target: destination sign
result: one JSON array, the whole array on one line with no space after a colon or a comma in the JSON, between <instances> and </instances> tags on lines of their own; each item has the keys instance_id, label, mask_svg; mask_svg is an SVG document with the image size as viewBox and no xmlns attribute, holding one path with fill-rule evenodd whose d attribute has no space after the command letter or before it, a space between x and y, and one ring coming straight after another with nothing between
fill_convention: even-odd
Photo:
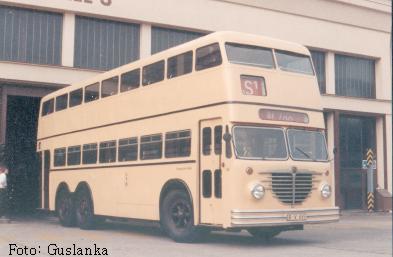
<instances>
[{"instance_id":1,"label":"destination sign","mask_svg":"<svg viewBox=\"0 0 393 257\"><path fill-rule=\"evenodd\" d=\"M241 86L242 92L244 95L267 96L266 91L266 87L265 82L263 77L241 75Z\"/></svg>"},{"instance_id":2,"label":"destination sign","mask_svg":"<svg viewBox=\"0 0 393 257\"><path fill-rule=\"evenodd\" d=\"M307 114L305 113L278 110L268 109L260 109L259 112L259 117L264 120L284 121L288 122L305 123L309 123L309 118Z\"/></svg>"},{"instance_id":3,"label":"destination sign","mask_svg":"<svg viewBox=\"0 0 393 257\"><path fill-rule=\"evenodd\" d=\"M112 0L68 0L66 1L70 1L78 3L93 4L98 3L104 6L110 6L112 4Z\"/></svg>"}]
</instances>

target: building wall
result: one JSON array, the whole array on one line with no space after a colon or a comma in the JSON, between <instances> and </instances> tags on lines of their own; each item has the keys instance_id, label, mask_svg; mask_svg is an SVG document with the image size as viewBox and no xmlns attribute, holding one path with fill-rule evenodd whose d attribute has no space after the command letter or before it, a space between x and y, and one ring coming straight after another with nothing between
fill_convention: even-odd
<instances>
[{"instance_id":1,"label":"building wall","mask_svg":"<svg viewBox=\"0 0 393 257\"><path fill-rule=\"evenodd\" d=\"M139 56L143 58L151 53L152 27L176 28L203 34L213 31L232 30L264 35L300 43L310 48L325 52L326 76L326 92L323 96L323 106L329 113L327 121L328 128L334 128L334 118L330 114L336 111L377 116L377 122L378 184L387 184L388 190L392 192L391 174L392 168L392 157L391 98L392 89L391 58L391 0L297 0L295 4L288 0L263 1L253 0L191 0L187 1L165 0L158 1L150 0L141 1L119 0L20 0L4 1L0 0L0 4L59 12L63 14L62 60L60 66L48 66L6 62L0 62L0 79L7 81L22 81L62 86L91 77L101 71L74 68L75 16L79 15L140 24L140 43ZM335 95L335 57L337 53L346 55L363 57L375 60L375 99L365 99ZM333 152L334 142L329 139L329 151ZM385 123L385 133L383 127Z\"/></svg>"}]
</instances>

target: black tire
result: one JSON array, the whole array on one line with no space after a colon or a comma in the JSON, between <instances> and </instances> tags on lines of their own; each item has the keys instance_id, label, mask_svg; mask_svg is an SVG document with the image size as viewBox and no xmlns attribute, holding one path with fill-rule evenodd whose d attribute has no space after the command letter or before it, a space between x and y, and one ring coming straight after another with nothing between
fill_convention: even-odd
<instances>
[{"instance_id":1,"label":"black tire","mask_svg":"<svg viewBox=\"0 0 393 257\"><path fill-rule=\"evenodd\" d=\"M59 193L56 204L57 215L62 226L67 227L72 227L76 225L75 212L74 203L71 195L68 191L64 190L60 192Z\"/></svg>"},{"instance_id":2,"label":"black tire","mask_svg":"<svg viewBox=\"0 0 393 257\"><path fill-rule=\"evenodd\" d=\"M252 236L258 239L261 239L265 241L269 241L270 240L282 232L279 230L263 228L251 228L247 230Z\"/></svg>"},{"instance_id":3,"label":"black tire","mask_svg":"<svg viewBox=\"0 0 393 257\"><path fill-rule=\"evenodd\" d=\"M194 220L193 209L189 195L185 191L181 190L175 190L169 192L165 197L162 204L161 217L161 224L163 229L170 238L177 242L184 243L190 243L196 241L200 235L199 230L194 224Z\"/></svg>"},{"instance_id":4,"label":"black tire","mask_svg":"<svg viewBox=\"0 0 393 257\"><path fill-rule=\"evenodd\" d=\"M82 229L87 229L85 230L94 229L95 225L95 220L93 202L87 190L82 190L78 192L77 191L75 202L76 222L78 226Z\"/></svg>"}]
</instances>

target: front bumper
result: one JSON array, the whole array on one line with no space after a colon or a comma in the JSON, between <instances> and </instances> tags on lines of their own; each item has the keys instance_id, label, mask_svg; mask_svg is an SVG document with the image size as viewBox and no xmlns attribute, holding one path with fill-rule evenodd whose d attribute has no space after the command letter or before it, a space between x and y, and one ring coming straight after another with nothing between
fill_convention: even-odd
<instances>
[{"instance_id":1,"label":"front bumper","mask_svg":"<svg viewBox=\"0 0 393 257\"><path fill-rule=\"evenodd\" d=\"M337 222L339 219L339 208L336 207L332 208L321 208L299 209L291 209L269 210L241 210L235 209L231 211L231 227L254 227L273 226L292 225L313 224L322 223Z\"/></svg>"}]
</instances>

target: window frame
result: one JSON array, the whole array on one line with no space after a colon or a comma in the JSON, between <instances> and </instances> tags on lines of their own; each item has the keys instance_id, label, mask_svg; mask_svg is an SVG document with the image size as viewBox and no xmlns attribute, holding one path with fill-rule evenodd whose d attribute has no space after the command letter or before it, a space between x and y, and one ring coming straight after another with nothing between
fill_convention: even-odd
<instances>
[{"instance_id":1,"label":"window frame","mask_svg":"<svg viewBox=\"0 0 393 257\"><path fill-rule=\"evenodd\" d=\"M68 93L67 93L60 95L55 98L55 112L58 112L64 110L68 108L68 100L69 96ZM62 108L58 108L58 99L62 97L65 97L66 101L65 99L65 108L63 105Z\"/></svg>"},{"instance_id":2,"label":"window frame","mask_svg":"<svg viewBox=\"0 0 393 257\"><path fill-rule=\"evenodd\" d=\"M267 161L285 161L289 160L290 156L287 139L286 132L284 128L276 127L256 126L252 126L234 125L232 128L232 133L233 137L232 139L234 150L235 159L248 160ZM245 128L254 128L274 130L281 130L283 134L286 153L286 157L284 158L265 158L263 159L261 158L238 156L237 150L237 146L235 138L235 131L234 131L236 127Z\"/></svg>"},{"instance_id":3,"label":"window frame","mask_svg":"<svg viewBox=\"0 0 393 257\"><path fill-rule=\"evenodd\" d=\"M81 165L81 145L73 145L75 146L71 146L67 147L67 166L74 166ZM80 161L77 162L72 162L71 164L70 157L71 159L70 154L76 153L79 152L79 155L77 159ZM75 149L73 148L78 149L80 150L78 151L76 151L70 152L70 149Z\"/></svg>"},{"instance_id":4,"label":"window frame","mask_svg":"<svg viewBox=\"0 0 393 257\"><path fill-rule=\"evenodd\" d=\"M163 141L163 137L162 133L158 133L154 134L146 135L140 137L139 152L139 160L143 160L141 161L148 160L155 160L162 159L163 157L163 148L164 144ZM144 158L143 155L144 151L143 150L144 146L148 144L157 144L160 143L160 149L159 158L158 156L153 158ZM147 142L143 142L143 139L149 137L151 138L151 140ZM159 136L159 140L155 141L153 141L153 137L156 137L154 136Z\"/></svg>"},{"instance_id":5,"label":"window frame","mask_svg":"<svg viewBox=\"0 0 393 257\"><path fill-rule=\"evenodd\" d=\"M81 152L82 150L82 159L81 163L84 165L86 165L97 164L98 160L98 144L96 143L86 143L88 144L83 144L82 147ZM93 150L89 149L85 150L85 147L88 146L93 146L91 145L95 145L95 162L85 162L85 152L92 151L94 151L94 148Z\"/></svg>"},{"instance_id":6,"label":"window frame","mask_svg":"<svg viewBox=\"0 0 393 257\"><path fill-rule=\"evenodd\" d=\"M73 90L69 92L69 97L68 102L69 100L68 104L69 108L70 108L80 105L84 103L84 90L83 88L79 88L74 90ZM80 91L81 95L80 102L76 103L78 104L72 104L71 106L71 102L74 94L75 97L77 92L78 94L79 92L77 91Z\"/></svg>"},{"instance_id":7,"label":"window frame","mask_svg":"<svg viewBox=\"0 0 393 257\"><path fill-rule=\"evenodd\" d=\"M166 78L168 79L172 79L181 76L189 74L193 72L194 52L191 50L186 52L167 58L166 65ZM191 60L190 67L187 67L185 64L183 67L186 72L180 74L176 73L176 75L170 74L170 64L171 60L175 60L176 62L176 67L178 64L178 59L180 56L184 56L184 60L186 59L188 55L191 55ZM189 68L189 70L186 70L186 68ZM171 75L173 76L170 76Z\"/></svg>"},{"instance_id":8,"label":"window frame","mask_svg":"<svg viewBox=\"0 0 393 257\"><path fill-rule=\"evenodd\" d=\"M222 51L221 50L220 43L216 42L197 48L195 51L195 62L194 67L195 71L200 71L216 67L222 65L223 61ZM211 47L217 46L219 54L219 61L218 61L212 65L210 63L207 67L203 64L199 64L198 62L199 58L198 55L198 51L200 51L205 48Z\"/></svg>"},{"instance_id":9,"label":"window frame","mask_svg":"<svg viewBox=\"0 0 393 257\"><path fill-rule=\"evenodd\" d=\"M102 83L98 82L97 82L90 84L84 87L84 103L88 103L96 101L100 99L100 84ZM92 98L92 99L87 98L88 96L88 88L92 88L93 87L97 87L98 91L97 92L97 96L96 98ZM94 92L96 91L92 91L90 92Z\"/></svg>"},{"instance_id":10,"label":"window frame","mask_svg":"<svg viewBox=\"0 0 393 257\"><path fill-rule=\"evenodd\" d=\"M141 85L141 68L137 68L132 70L131 70L120 74L120 84L119 89L120 93L131 91L136 89L140 87ZM128 88L127 86L127 90L123 90L123 77L127 74L131 74L133 72L138 73L138 83L136 87L136 85L132 85L130 89L128 89L129 87Z\"/></svg>"},{"instance_id":11,"label":"window frame","mask_svg":"<svg viewBox=\"0 0 393 257\"><path fill-rule=\"evenodd\" d=\"M229 42L225 42L225 49L227 57L228 62L232 64L235 64L248 66L261 68L270 69L268 70L276 69L277 64L276 64L274 51L273 48L263 47L264 46L253 45L241 43ZM272 66L263 65L259 64L260 65L253 63L244 63L236 61L231 61L229 57L228 52L227 46L232 47L241 47L249 49L254 49L267 50L270 52L271 56Z\"/></svg>"},{"instance_id":12,"label":"window frame","mask_svg":"<svg viewBox=\"0 0 393 257\"><path fill-rule=\"evenodd\" d=\"M101 81L100 86L100 99L112 96L119 94L119 81L120 83L119 75L118 75L111 77ZM111 81L113 80L117 81L116 90L117 91L113 91L114 93L110 92L112 93L108 95L104 95L104 88L109 87L114 85L112 84L105 84Z\"/></svg>"},{"instance_id":13,"label":"window frame","mask_svg":"<svg viewBox=\"0 0 393 257\"><path fill-rule=\"evenodd\" d=\"M103 141L99 143L99 151L98 162L101 164L113 163L117 161L117 140L106 140L108 141ZM106 154L102 151L113 151L114 149L114 154L113 159L103 159L107 157ZM113 146L109 145L111 144L115 144ZM111 152L110 152L111 154L113 153Z\"/></svg>"},{"instance_id":14,"label":"window frame","mask_svg":"<svg viewBox=\"0 0 393 257\"><path fill-rule=\"evenodd\" d=\"M59 147L61 148L56 148L54 149L53 164L54 167L62 167L66 166L67 162L67 148L65 147ZM59 155L55 153L60 150L64 150L64 159L63 161L60 165L58 164L56 156L57 156Z\"/></svg>"},{"instance_id":15,"label":"window frame","mask_svg":"<svg viewBox=\"0 0 393 257\"><path fill-rule=\"evenodd\" d=\"M164 150L164 157L167 158L180 158L189 157L191 154L192 134L190 129L186 129L186 130L173 131L165 133ZM188 150L186 153L186 155L167 155L167 145L168 141L173 141L171 142L179 143L179 141L184 141L187 140L188 144ZM182 133L188 133L188 136L186 136L180 137L181 132ZM173 138L168 139L168 134L171 135L175 135L175 137ZM176 145L176 148L180 146Z\"/></svg>"},{"instance_id":16,"label":"window frame","mask_svg":"<svg viewBox=\"0 0 393 257\"><path fill-rule=\"evenodd\" d=\"M118 150L118 154L117 158L118 162L123 162L136 161L138 160L139 152L139 144L138 137L129 137L127 138L122 138L118 140L118 144L117 146ZM132 146L136 146L136 158L134 159L126 159L124 160L120 159L121 153L121 148L124 148L129 147ZM127 144L121 144L121 141L124 141L127 140ZM134 140L135 140L135 143L129 141Z\"/></svg>"},{"instance_id":17,"label":"window frame","mask_svg":"<svg viewBox=\"0 0 393 257\"><path fill-rule=\"evenodd\" d=\"M142 67L142 86L148 86L153 84L158 83L164 80L165 80L166 64L166 63L165 59L163 59L147 65L146 65ZM151 80L145 80L147 76L151 76L151 74L155 74L158 72L154 71L153 73L154 68L155 69L155 65L156 66L160 68L162 67L162 74L160 74L160 76L158 80L154 80L150 81Z\"/></svg>"},{"instance_id":18,"label":"window frame","mask_svg":"<svg viewBox=\"0 0 393 257\"><path fill-rule=\"evenodd\" d=\"M55 109L55 98L50 98L42 103L41 117L43 117L51 114L54 113Z\"/></svg>"},{"instance_id":19,"label":"window frame","mask_svg":"<svg viewBox=\"0 0 393 257\"><path fill-rule=\"evenodd\" d=\"M286 50L277 49L273 49L276 62L277 68L282 71L297 74L312 76L315 76L316 78L316 73L313 66L311 55L303 54ZM309 60L312 73L309 73L298 70L286 69L288 68L282 67L279 63L277 53L284 54L292 56L305 57Z\"/></svg>"}]
</instances>

